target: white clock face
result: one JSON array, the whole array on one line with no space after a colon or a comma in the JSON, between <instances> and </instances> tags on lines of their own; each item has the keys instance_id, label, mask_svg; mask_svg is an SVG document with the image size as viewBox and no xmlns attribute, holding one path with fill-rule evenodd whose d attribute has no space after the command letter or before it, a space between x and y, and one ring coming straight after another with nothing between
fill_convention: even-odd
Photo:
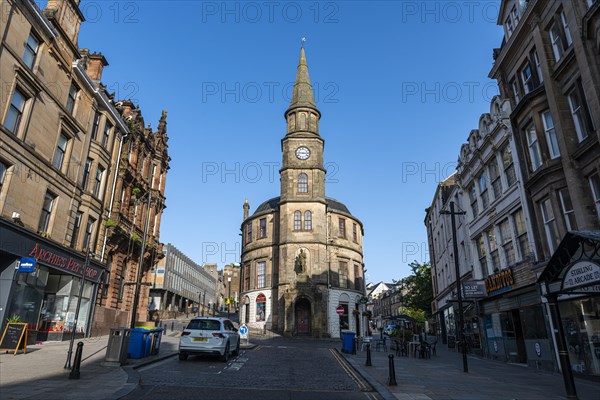
<instances>
[{"instance_id":1,"label":"white clock face","mask_svg":"<svg viewBox=\"0 0 600 400\"><path fill-rule=\"evenodd\" d=\"M307 147L303 146L299 147L298 147L295 152L297 158L301 160L307 160L310 156L310 151Z\"/></svg>"}]
</instances>

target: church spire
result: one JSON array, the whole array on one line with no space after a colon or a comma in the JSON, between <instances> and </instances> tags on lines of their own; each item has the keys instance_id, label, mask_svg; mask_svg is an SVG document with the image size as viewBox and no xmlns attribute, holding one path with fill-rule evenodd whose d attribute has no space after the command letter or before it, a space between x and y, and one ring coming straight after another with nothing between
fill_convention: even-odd
<instances>
[{"instance_id":1,"label":"church spire","mask_svg":"<svg viewBox=\"0 0 600 400\"><path fill-rule=\"evenodd\" d=\"M297 131L307 131L318 134L318 121L321 115L316 106L313 90L309 75L304 46L301 47L300 55L292 97L290 105L285 114L286 119L288 122L288 134Z\"/></svg>"}]
</instances>

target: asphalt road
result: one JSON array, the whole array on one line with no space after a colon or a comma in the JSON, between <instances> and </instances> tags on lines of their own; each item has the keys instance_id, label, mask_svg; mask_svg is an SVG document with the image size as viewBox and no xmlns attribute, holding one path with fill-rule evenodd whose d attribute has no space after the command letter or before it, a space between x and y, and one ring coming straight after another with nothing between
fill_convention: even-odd
<instances>
[{"instance_id":1,"label":"asphalt road","mask_svg":"<svg viewBox=\"0 0 600 400\"><path fill-rule=\"evenodd\" d=\"M379 395L346 362L334 349L340 347L338 342L278 338L262 341L255 349L242 351L239 357L231 359L228 363L223 363L216 358L190 356L187 361L180 361L176 356L137 370L141 377L140 387L128 395L125 399L188 399L209 398L213 400L245 399L280 400L284 399L297 400L313 400L320 399L337 400L380 399Z\"/></svg>"}]
</instances>

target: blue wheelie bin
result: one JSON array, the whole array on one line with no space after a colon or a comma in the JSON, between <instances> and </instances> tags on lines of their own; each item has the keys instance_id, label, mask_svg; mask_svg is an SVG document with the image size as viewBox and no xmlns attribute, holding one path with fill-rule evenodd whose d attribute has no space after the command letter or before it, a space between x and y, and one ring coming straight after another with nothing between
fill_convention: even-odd
<instances>
[{"instance_id":1,"label":"blue wheelie bin","mask_svg":"<svg viewBox=\"0 0 600 400\"><path fill-rule=\"evenodd\" d=\"M149 347L148 338L150 334L148 330L139 328L131 329L128 353L128 358L143 358L149 354Z\"/></svg>"},{"instance_id":2,"label":"blue wheelie bin","mask_svg":"<svg viewBox=\"0 0 600 400\"><path fill-rule=\"evenodd\" d=\"M355 332L349 331L342 331L342 352L348 353L352 353L353 351Z\"/></svg>"}]
</instances>

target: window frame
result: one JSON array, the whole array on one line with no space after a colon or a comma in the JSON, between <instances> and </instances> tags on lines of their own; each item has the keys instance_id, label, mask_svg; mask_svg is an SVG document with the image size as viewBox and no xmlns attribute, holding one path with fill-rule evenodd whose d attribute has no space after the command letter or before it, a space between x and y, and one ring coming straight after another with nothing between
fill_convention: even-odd
<instances>
[{"instance_id":1,"label":"window frame","mask_svg":"<svg viewBox=\"0 0 600 400\"><path fill-rule=\"evenodd\" d=\"M266 288L266 261L259 261L257 262L256 275L256 289Z\"/></svg>"},{"instance_id":2,"label":"window frame","mask_svg":"<svg viewBox=\"0 0 600 400\"><path fill-rule=\"evenodd\" d=\"M104 180L105 170L102 166L98 165L96 169L96 172L94 178L94 187L92 192L93 196L98 197L96 198L101 198L101 193L103 181Z\"/></svg>"},{"instance_id":3,"label":"window frame","mask_svg":"<svg viewBox=\"0 0 600 400\"><path fill-rule=\"evenodd\" d=\"M38 224L38 232L49 233L52 215L56 205L56 200L59 197L50 191L46 191L43 201Z\"/></svg>"},{"instance_id":4,"label":"window frame","mask_svg":"<svg viewBox=\"0 0 600 400\"><path fill-rule=\"evenodd\" d=\"M308 187L308 175L303 172L298 174L298 182L297 187L298 193L307 193L309 192Z\"/></svg>"},{"instance_id":5,"label":"window frame","mask_svg":"<svg viewBox=\"0 0 600 400\"><path fill-rule=\"evenodd\" d=\"M0 159L0 194L2 193L2 189L6 180L7 172L10 167L10 165L4 161Z\"/></svg>"},{"instance_id":6,"label":"window frame","mask_svg":"<svg viewBox=\"0 0 600 400\"><path fill-rule=\"evenodd\" d=\"M544 226L544 230L549 251L550 255L556 250L556 240L558 237L558 233L556 223L556 217L555 217L551 199L548 197L539 202L542 221Z\"/></svg>"},{"instance_id":7,"label":"window frame","mask_svg":"<svg viewBox=\"0 0 600 400\"><path fill-rule=\"evenodd\" d=\"M88 216L86 223L86 229L84 245L83 250L87 250L89 248L90 252L94 252L95 248L95 237L94 233L97 220L91 216Z\"/></svg>"},{"instance_id":8,"label":"window frame","mask_svg":"<svg viewBox=\"0 0 600 400\"><path fill-rule=\"evenodd\" d=\"M31 70L35 64L35 63L40 46L42 42L32 29L24 46L24 51L22 59L23 63ZM30 45L31 39L35 40L36 44L35 49ZM29 61L27 59L27 54L31 57Z\"/></svg>"},{"instance_id":9,"label":"window frame","mask_svg":"<svg viewBox=\"0 0 600 400\"><path fill-rule=\"evenodd\" d=\"M301 211L297 210L296 210L293 215L293 223L294 231L301 231L302 229L302 215Z\"/></svg>"},{"instance_id":10,"label":"window frame","mask_svg":"<svg viewBox=\"0 0 600 400\"><path fill-rule=\"evenodd\" d=\"M348 288L348 268L347 264L349 264L345 261L339 261L338 268L338 284L340 288Z\"/></svg>"},{"instance_id":11,"label":"window frame","mask_svg":"<svg viewBox=\"0 0 600 400\"><path fill-rule=\"evenodd\" d=\"M537 131L534 123L532 121L525 129L525 133L527 144L531 171L534 172L540 168L543 163L539 142L537 135ZM535 140L532 139L532 135L529 133L533 133L533 137ZM537 157L537 163L535 162Z\"/></svg>"},{"instance_id":12,"label":"window frame","mask_svg":"<svg viewBox=\"0 0 600 400\"><path fill-rule=\"evenodd\" d=\"M18 136L21 125L27 104L31 97L23 93L24 91L20 86L16 86L12 94L4 123L5 128L10 132ZM18 108L15 103L14 105L15 95L18 95L22 100L21 104ZM10 128L8 125L9 118L13 120Z\"/></svg>"},{"instance_id":13,"label":"window frame","mask_svg":"<svg viewBox=\"0 0 600 400\"><path fill-rule=\"evenodd\" d=\"M595 205L596 212L598 220L600 220L600 174L596 173L589 176L588 180L592 193L592 197L594 201Z\"/></svg>"},{"instance_id":14,"label":"window frame","mask_svg":"<svg viewBox=\"0 0 600 400\"><path fill-rule=\"evenodd\" d=\"M83 214L81 211L77 211L75 216L73 229L71 239L71 243L70 243L72 248L76 248L77 246L78 240Z\"/></svg>"},{"instance_id":15,"label":"window frame","mask_svg":"<svg viewBox=\"0 0 600 400\"><path fill-rule=\"evenodd\" d=\"M70 140L69 136L62 130L58 137L56 144L55 151L52 163L53 167L59 171L63 171L64 162L67 155L68 148ZM63 146L61 148L61 141Z\"/></svg>"},{"instance_id":16,"label":"window frame","mask_svg":"<svg viewBox=\"0 0 600 400\"><path fill-rule=\"evenodd\" d=\"M309 210L308 210L304 212L304 216L303 227L305 231L312 231L312 212Z\"/></svg>"},{"instance_id":17,"label":"window frame","mask_svg":"<svg viewBox=\"0 0 600 400\"><path fill-rule=\"evenodd\" d=\"M552 115L549 109L541 113L541 117L544 128L547 145L549 153L551 159L554 159L560 157L560 150L556 133L556 131L552 116ZM548 117L552 125L549 126L547 117Z\"/></svg>"},{"instance_id":18,"label":"window frame","mask_svg":"<svg viewBox=\"0 0 600 400\"><path fill-rule=\"evenodd\" d=\"M259 237L262 238L266 238L267 236L267 222L266 217L264 218L260 218L259 221Z\"/></svg>"},{"instance_id":19,"label":"window frame","mask_svg":"<svg viewBox=\"0 0 600 400\"><path fill-rule=\"evenodd\" d=\"M565 225L566 230L569 231L577 230L577 223L575 217L574 210L568 188L564 188L559 190L558 191L558 196Z\"/></svg>"},{"instance_id":20,"label":"window frame","mask_svg":"<svg viewBox=\"0 0 600 400\"><path fill-rule=\"evenodd\" d=\"M101 113L95 110L94 114L94 118L92 122L91 137L92 140L96 140L97 138L98 131L101 117Z\"/></svg>"},{"instance_id":21,"label":"window frame","mask_svg":"<svg viewBox=\"0 0 600 400\"><path fill-rule=\"evenodd\" d=\"M80 90L76 83L72 81L70 86L69 88L67 102L65 106L65 107L70 115L74 114L77 101L78 94Z\"/></svg>"},{"instance_id":22,"label":"window frame","mask_svg":"<svg viewBox=\"0 0 600 400\"><path fill-rule=\"evenodd\" d=\"M346 219L344 218L338 218L338 237L346 239Z\"/></svg>"},{"instance_id":23,"label":"window frame","mask_svg":"<svg viewBox=\"0 0 600 400\"><path fill-rule=\"evenodd\" d=\"M82 178L81 187L83 191L87 191L87 187L89 182L89 178L93 162L93 159L89 158L87 158L84 167L84 173Z\"/></svg>"},{"instance_id":24,"label":"window frame","mask_svg":"<svg viewBox=\"0 0 600 400\"><path fill-rule=\"evenodd\" d=\"M113 126L107 119L104 126L102 139L101 146L107 149L108 151L108 145L111 133L112 133ZM144 164L146 160L147 159L144 159Z\"/></svg>"},{"instance_id":25,"label":"window frame","mask_svg":"<svg viewBox=\"0 0 600 400\"><path fill-rule=\"evenodd\" d=\"M251 243L252 241L252 221L249 221L246 225L246 243Z\"/></svg>"}]
</instances>

